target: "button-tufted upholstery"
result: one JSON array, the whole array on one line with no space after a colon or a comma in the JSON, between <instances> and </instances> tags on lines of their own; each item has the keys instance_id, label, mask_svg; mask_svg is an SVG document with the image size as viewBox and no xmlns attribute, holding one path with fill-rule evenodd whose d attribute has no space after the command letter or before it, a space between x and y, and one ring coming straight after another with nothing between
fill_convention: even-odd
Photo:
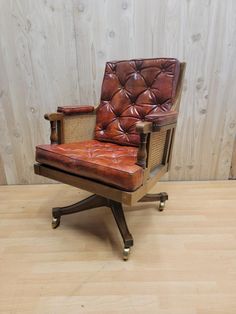
<instances>
[{"instance_id":1,"label":"button-tufted upholstery","mask_svg":"<svg viewBox=\"0 0 236 314\"><path fill-rule=\"evenodd\" d=\"M142 59L126 61L107 62L102 86L101 97L101 101L97 111L97 117L95 131L95 139L102 141L107 141L124 145L133 145L137 146L139 143L139 136L135 130L135 126L138 121L148 120L148 115L157 112L163 112L170 111L176 91L176 87L179 75L180 65L178 60L170 58L159 58L154 59Z\"/></svg>"},{"instance_id":2,"label":"button-tufted upholstery","mask_svg":"<svg viewBox=\"0 0 236 314\"><path fill-rule=\"evenodd\" d=\"M132 146L128 147L110 143L106 143L95 140L94 140L66 144L56 145L40 145L36 147L36 159L38 162L52 166L68 172L100 181L122 189L123 190L133 191L141 185L143 180L143 169L139 166L135 164L137 159L137 148Z\"/></svg>"}]
</instances>

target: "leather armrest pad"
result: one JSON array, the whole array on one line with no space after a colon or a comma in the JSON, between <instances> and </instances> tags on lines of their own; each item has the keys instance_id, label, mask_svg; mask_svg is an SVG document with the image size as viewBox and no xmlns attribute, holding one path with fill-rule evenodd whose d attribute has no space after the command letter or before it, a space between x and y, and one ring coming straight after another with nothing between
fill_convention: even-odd
<instances>
[{"instance_id":1,"label":"leather armrest pad","mask_svg":"<svg viewBox=\"0 0 236 314\"><path fill-rule=\"evenodd\" d=\"M85 113L89 113L94 111L94 106L78 106L74 105L72 106L59 106L57 110L57 112L60 112L64 114L65 115L81 114Z\"/></svg>"},{"instance_id":2,"label":"leather armrest pad","mask_svg":"<svg viewBox=\"0 0 236 314\"><path fill-rule=\"evenodd\" d=\"M174 111L169 111L167 112L158 112L151 114L150 114L145 117L145 121L152 122L156 125L154 126L162 126L170 124L175 123L177 122L178 112Z\"/></svg>"}]
</instances>

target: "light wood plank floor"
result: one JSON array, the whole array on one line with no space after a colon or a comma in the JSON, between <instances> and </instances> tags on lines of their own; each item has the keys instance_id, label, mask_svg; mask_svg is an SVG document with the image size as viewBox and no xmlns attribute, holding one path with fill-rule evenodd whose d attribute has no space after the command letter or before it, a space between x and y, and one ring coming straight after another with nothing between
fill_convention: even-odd
<instances>
[{"instance_id":1,"label":"light wood plank floor","mask_svg":"<svg viewBox=\"0 0 236 314\"><path fill-rule=\"evenodd\" d=\"M186 182L159 183L152 192L168 191L170 199L164 212L158 212L154 203L145 203L126 209L127 221L135 240L135 244L128 262L124 262L121 257L122 243L119 233L109 209L104 208L96 209L62 218L61 226L54 231L50 228L51 214L51 207L61 206L75 202L90 194L64 185L4 186L0 188L0 313L109 313L210 314L236 314L236 181L223 182Z\"/></svg>"}]
</instances>

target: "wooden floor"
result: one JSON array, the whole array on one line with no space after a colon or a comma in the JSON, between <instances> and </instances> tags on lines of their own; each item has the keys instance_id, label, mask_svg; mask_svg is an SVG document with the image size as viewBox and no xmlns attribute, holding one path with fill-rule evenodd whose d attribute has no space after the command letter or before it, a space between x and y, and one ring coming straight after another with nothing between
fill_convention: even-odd
<instances>
[{"instance_id":1,"label":"wooden floor","mask_svg":"<svg viewBox=\"0 0 236 314\"><path fill-rule=\"evenodd\" d=\"M167 182L159 183L152 192L167 191L170 199L165 212L157 212L155 203L140 204L132 208L126 208L126 216L135 244L128 262L124 262L121 257L122 243L119 233L109 209L105 208L96 209L62 218L61 226L55 230L50 228L51 214L51 207L75 202L90 194L64 185L18 186L0 186L0 313L56 313L106 313L210 314L236 314L236 181L199 183Z\"/></svg>"}]
</instances>

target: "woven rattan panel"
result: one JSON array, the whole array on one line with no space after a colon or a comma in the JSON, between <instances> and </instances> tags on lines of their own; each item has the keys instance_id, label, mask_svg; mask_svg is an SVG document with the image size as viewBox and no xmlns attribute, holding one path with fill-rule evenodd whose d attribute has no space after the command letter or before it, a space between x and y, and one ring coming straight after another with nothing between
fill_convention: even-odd
<instances>
[{"instance_id":1,"label":"woven rattan panel","mask_svg":"<svg viewBox=\"0 0 236 314\"><path fill-rule=\"evenodd\" d=\"M157 166L161 164L162 162L166 138L167 131L162 131L160 132L156 132L152 133L150 147L150 154L149 165L148 165L152 171L156 166Z\"/></svg>"},{"instance_id":2,"label":"woven rattan panel","mask_svg":"<svg viewBox=\"0 0 236 314\"><path fill-rule=\"evenodd\" d=\"M94 132L96 116L93 114L83 114L81 115L77 115L65 116L64 119L64 143L70 143L74 142L79 141L89 140L94 138Z\"/></svg>"}]
</instances>

